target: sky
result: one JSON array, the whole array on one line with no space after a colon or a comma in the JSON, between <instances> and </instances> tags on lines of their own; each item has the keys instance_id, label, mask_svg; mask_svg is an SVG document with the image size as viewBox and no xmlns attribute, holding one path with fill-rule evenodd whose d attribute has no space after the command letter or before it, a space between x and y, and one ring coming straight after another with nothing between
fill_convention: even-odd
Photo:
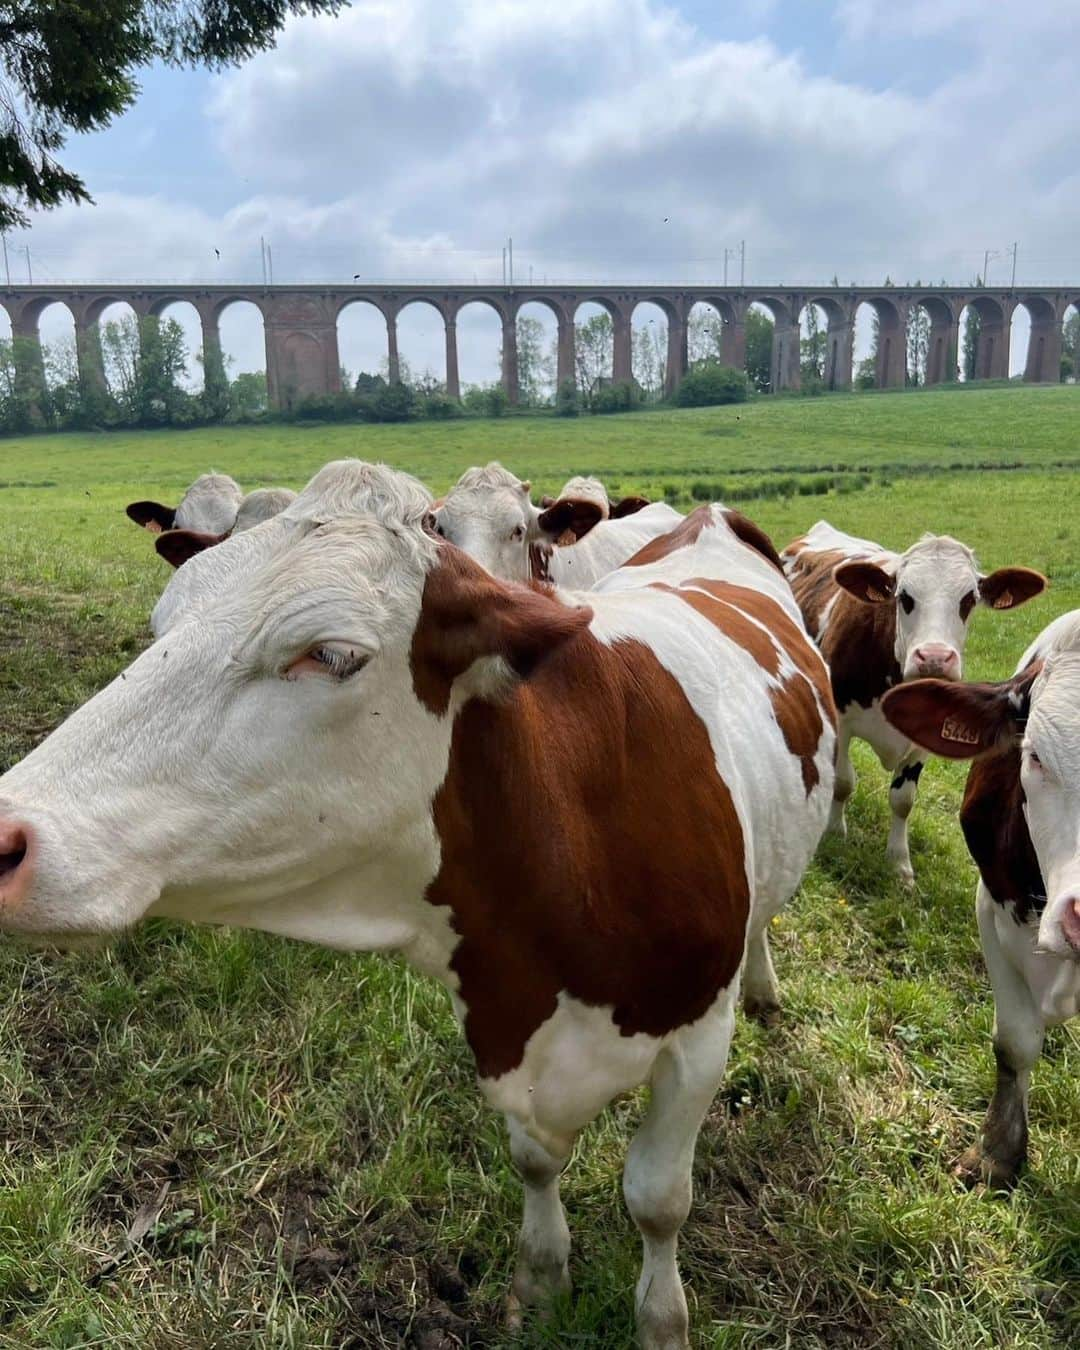
<instances>
[{"instance_id":1,"label":"sky","mask_svg":"<svg viewBox=\"0 0 1080 1350\"><path fill-rule=\"evenodd\" d=\"M707 281L722 278L724 253L745 240L749 282L973 280L991 250L990 281L1007 281L1005 251L1016 241L1019 282L1047 283L1080 277L1080 3L1068 0L659 0L356 0L336 18L291 20L274 50L224 74L148 69L134 107L104 132L70 139L63 159L86 179L96 203L42 214L7 242L13 280L25 275L27 245L36 280L258 280L263 237L272 247L275 280L497 280L505 239L513 237L516 276L538 280ZM499 341L494 315L468 311L460 323L464 380L494 379ZM401 319L401 349L414 368L442 373L442 335L434 312L416 307ZM342 361L351 369L376 369L385 340L373 315L357 307L342 317ZM261 334L251 314L230 311L222 334L240 369L261 367Z\"/></svg>"}]
</instances>

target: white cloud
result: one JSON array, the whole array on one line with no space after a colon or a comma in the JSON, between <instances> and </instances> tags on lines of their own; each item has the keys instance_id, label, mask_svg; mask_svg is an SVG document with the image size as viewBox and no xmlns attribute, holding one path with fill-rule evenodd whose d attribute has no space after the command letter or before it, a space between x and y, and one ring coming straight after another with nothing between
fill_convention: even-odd
<instances>
[{"instance_id":1,"label":"white cloud","mask_svg":"<svg viewBox=\"0 0 1080 1350\"><path fill-rule=\"evenodd\" d=\"M259 235L272 240L277 278L496 278L504 237L514 235L520 276L532 265L537 277L711 279L721 275L723 250L747 239L750 279L969 277L981 266L982 251L1020 240L1020 274L1050 280L1079 271L1080 174L1075 170L1075 70L1080 8L1073 0L1034 0L1025 7L964 0L840 0L813 22L832 25L860 82L816 70L804 33L768 0L772 38L728 43L707 38L663 0L568 0L546 7L529 0L358 0L338 17L291 22L277 49L218 79L202 112L235 185L234 206L220 214L201 208L198 182L177 178L174 199L101 193L98 207L40 217L31 241L44 269L68 276L259 277ZM416 361L442 368L434 347Z\"/></svg>"}]
</instances>

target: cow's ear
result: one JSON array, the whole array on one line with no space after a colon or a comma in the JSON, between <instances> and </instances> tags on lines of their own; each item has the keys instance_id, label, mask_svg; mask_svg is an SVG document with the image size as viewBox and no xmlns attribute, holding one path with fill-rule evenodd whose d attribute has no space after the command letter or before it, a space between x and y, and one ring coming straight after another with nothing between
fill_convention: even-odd
<instances>
[{"instance_id":1,"label":"cow's ear","mask_svg":"<svg viewBox=\"0 0 1080 1350\"><path fill-rule=\"evenodd\" d=\"M895 594L896 583L893 577L878 565L867 561L855 560L837 564L832 576L838 585L864 603L880 604L892 600Z\"/></svg>"},{"instance_id":2,"label":"cow's ear","mask_svg":"<svg viewBox=\"0 0 1080 1350\"><path fill-rule=\"evenodd\" d=\"M192 557L222 542L228 535L188 530L180 530L172 529L158 535L155 544L156 552L175 568L179 568Z\"/></svg>"},{"instance_id":3,"label":"cow's ear","mask_svg":"<svg viewBox=\"0 0 1080 1350\"><path fill-rule=\"evenodd\" d=\"M917 680L902 684L888 691L882 701L882 711L887 721L916 744L942 757L957 759L971 759L1013 743L1021 733L1029 712L1031 687L1041 668L1041 663L1034 663L1019 675L1008 681L997 683L960 683L935 679Z\"/></svg>"},{"instance_id":4,"label":"cow's ear","mask_svg":"<svg viewBox=\"0 0 1080 1350\"><path fill-rule=\"evenodd\" d=\"M769 535L754 522L740 512L726 507L722 513L728 525L739 540L759 553L782 574L784 570L782 562Z\"/></svg>"},{"instance_id":5,"label":"cow's ear","mask_svg":"<svg viewBox=\"0 0 1080 1350\"><path fill-rule=\"evenodd\" d=\"M628 496L623 498L617 503L609 504L609 518L618 519L635 514L650 504L649 499L639 496Z\"/></svg>"},{"instance_id":6,"label":"cow's ear","mask_svg":"<svg viewBox=\"0 0 1080 1350\"><path fill-rule=\"evenodd\" d=\"M571 543L579 541L605 516L599 503L586 499L568 497L560 499L539 515L537 522L539 530L551 540L560 543Z\"/></svg>"},{"instance_id":7,"label":"cow's ear","mask_svg":"<svg viewBox=\"0 0 1080 1350\"><path fill-rule=\"evenodd\" d=\"M157 502L147 500L130 503L126 508L126 513L131 520L153 533L160 533L174 528L176 508L171 508Z\"/></svg>"},{"instance_id":8,"label":"cow's ear","mask_svg":"<svg viewBox=\"0 0 1080 1350\"><path fill-rule=\"evenodd\" d=\"M993 609L1010 609L1023 604L1043 592L1049 585L1048 579L1036 570L1020 567L1009 567L1000 569L979 579L980 601Z\"/></svg>"},{"instance_id":9,"label":"cow's ear","mask_svg":"<svg viewBox=\"0 0 1080 1350\"><path fill-rule=\"evenodd\" d=\"M440 544L438 563L428 572L410 656L414 687L419 698L432 711L445 714L454 682L464 678L466 691L472 697L495 699L505 695L518 679L528 679L542 661L584 630L593 616L589 607L566 607L546 589L506 583L492 576L460 550L449 544Z\"/></svg>"}]
</instances>

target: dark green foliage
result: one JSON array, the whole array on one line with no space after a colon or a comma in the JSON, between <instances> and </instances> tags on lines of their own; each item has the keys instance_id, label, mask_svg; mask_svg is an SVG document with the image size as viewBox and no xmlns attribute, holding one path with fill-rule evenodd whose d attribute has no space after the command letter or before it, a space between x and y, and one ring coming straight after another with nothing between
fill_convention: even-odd
<instances>
[{"instance_id":1,"label":"dark green foliage","mask_svg":"<svg viewBox=\"0 0 1080 1350\"><path fill-rule=\"evenodd\" d=\"M580 399L575 381L565 379L559 386L556 397L555 410L557 416L564 417L577 417L580 412Z\"/></svg>"},{"instance_id":2,"label":"dark green foliage","mask_svg":"<svg viewBox=\"0 0 1080 1350\"><path fill-rule=\"evenodd\" d=\"M976 379L980 333L981 329L981 316L973 304L967 308L967 319L962 344L962 368L965 381L972 381Z\"/></svg>"},{"instance_id":3,"label":"dark green foliage","mask_svg":"<svg viewBox=\"0 0 1080 1350\"><path fill-rule=\"evenodd\" d=\"M207 65L216 68L239 62L270 46L290 14L338 12L344 0L13 0L0 6L0 57L6 76L0 88L0 229L27 224L26 208L53 207L64 201L90 201L84 182L54 159L69 132L101 129L133 103L138 91L135 72L155 61L178 66Z\"/></svg>"},{"instance_id":4,"label":"dark green foliage","mask_svg":"<svg viewBox=\"0 0 1080 1350\"><path fill-rule=\"evenodd\" d=\"M709 360L700 363L685 376L676 393L675 402L680 406L686 407L709 406L745 402L748 396L748 380L744 373L715 361Z\"/></svg>"},{"instance_id":5,"label":"dark green foliage","mask_svg":"<svg viewBox=\"0 0 1080 1350\"><path fill-rule=\"evenodd\" d=\"M589 411L598 414L605 414L632 411L641 401L641 395L638 386L632 381L615 383L607 382L600 385L592 395L589 401Z\"/></svg>"}]
</instances>

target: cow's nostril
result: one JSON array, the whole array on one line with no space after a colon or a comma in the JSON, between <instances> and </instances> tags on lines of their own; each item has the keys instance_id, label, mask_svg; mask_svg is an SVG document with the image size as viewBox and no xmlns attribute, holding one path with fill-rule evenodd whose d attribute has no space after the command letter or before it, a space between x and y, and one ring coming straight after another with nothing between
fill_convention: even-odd
<instances>
[{"instance_id":1,"label":"cow's nostril","mask_svg":"<svg viewBox=\"0 0 1080 1350\"><path fill-rule=\"evenodd\" d=\"M18 870L26 857L28 849L28 841L25 831L19 827L10 827L5 830L0 826L0 884Z\"/></svg>"}]
</instances>

